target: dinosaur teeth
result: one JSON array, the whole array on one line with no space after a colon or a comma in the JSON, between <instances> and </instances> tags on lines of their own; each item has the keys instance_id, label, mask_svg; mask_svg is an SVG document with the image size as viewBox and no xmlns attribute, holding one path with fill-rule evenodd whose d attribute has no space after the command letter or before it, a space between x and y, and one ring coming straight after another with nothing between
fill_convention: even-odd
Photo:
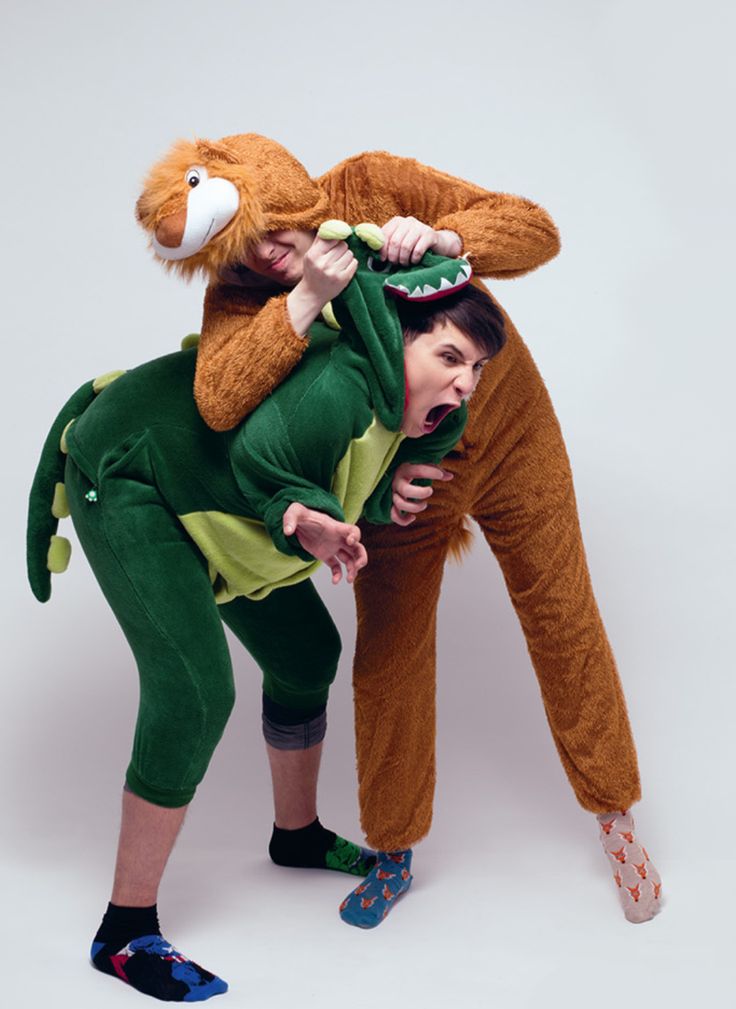
<instances>
[{"instance_id":1,"label":"dinosaur teeth","mask_svg":"<svg viewBox=\"0 0 736 1009\"><path fill-rule=\"evenodd\" d=\"M441 277L438 288L427 283L423 286L418 285L411 291L404 285L396 282L392 283L387 282L385 286L403 294L407 299L418 300L431 298L440 293L452 291L465 285L472 274L472 270L466 261L459 262L460 271L453 282L446 277Z\"/></svg>"}]
</instances>

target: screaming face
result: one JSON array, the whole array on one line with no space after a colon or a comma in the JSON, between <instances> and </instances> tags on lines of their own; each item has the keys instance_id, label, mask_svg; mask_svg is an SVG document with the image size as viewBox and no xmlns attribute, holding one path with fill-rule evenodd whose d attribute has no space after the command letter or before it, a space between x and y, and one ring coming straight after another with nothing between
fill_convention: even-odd
<instances>
[{"instance_id":1,"label":"screaming face","mask_svg":"<svg viewBox=\"0 0 736 1009\"><path fill-rule=\"evenodd\" d=\"M482 369L489 358L468 336L449 321L436 324L430 332L418 336L405 347L405 368L408 396L401 429L408 437L415 438L431 433L451 411L458 408L471 394L479 381Z\"/></svg>"}]
</instances>

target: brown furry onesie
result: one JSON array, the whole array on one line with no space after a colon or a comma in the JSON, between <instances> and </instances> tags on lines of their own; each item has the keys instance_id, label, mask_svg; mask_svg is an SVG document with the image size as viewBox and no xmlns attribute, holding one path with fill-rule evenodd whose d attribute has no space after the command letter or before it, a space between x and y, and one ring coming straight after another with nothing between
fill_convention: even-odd
<instances>
[{"instance_id":1,"label":"brown furry onesie","mask_svg":"<svg viewBox=\"0 0 736 1009\"><path fill-rule=\"evenodd\" d=\"M430 830L435 779L435 630L437 602L447 550L461 535L466 514L476 519L500 564L527 642L558 753L581 806L596 813L627 808L641 796L636 755L618 675L592 591L579 528L569 462L550 399L533 360L510 320L506 318L508 341L502 353L487 366L470 404L470 419L462 441L444 466L455 474L453 482L437 483L428 509L409 527L369 527L362 530L370 562L357 581L358 635L354 675L358 769L362 824L370 845L388 851L411 847ZM288 322L285 289L255 284L239 267L237 251L268 230L315 227L325 218L382 223L399 214L457 233L478 277L516 277L544 263L558 252L557 230L544 210L522 198L487 191L411 160L376 151L348 159L314 181L280 145L252 134L180 146L181 164L202 164L232 180L242 194L239 215L202 252L178 264L183 273L205 268L212 279L206 295L195 391L202 417L216 430L230 429L274 388L297 363L307 344ZM162 200L153 171L137 208L143 226L174 246L182 228L167 237L165 224L182 211L186 195ZM422 584L422 606L416 606L413 587Z\"/></svg>"}]
</instances>

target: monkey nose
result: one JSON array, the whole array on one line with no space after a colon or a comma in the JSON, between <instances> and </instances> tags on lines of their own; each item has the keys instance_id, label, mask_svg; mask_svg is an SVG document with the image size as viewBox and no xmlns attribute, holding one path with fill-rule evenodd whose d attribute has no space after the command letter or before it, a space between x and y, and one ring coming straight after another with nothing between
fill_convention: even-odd
<instances>
[{"instance_id":1,"label":"monkey nose","mask_svg":"<svg viewBox=\"0 0 736 1009\"><path fill-rule=\"evenodd\" d=\"M156 227L155 234L156 241L162 246L166 248L177 248L181 245L186 227L187 215L186 209L182 209L176 213L163 218Z\"/></svg>"}]
</instances>

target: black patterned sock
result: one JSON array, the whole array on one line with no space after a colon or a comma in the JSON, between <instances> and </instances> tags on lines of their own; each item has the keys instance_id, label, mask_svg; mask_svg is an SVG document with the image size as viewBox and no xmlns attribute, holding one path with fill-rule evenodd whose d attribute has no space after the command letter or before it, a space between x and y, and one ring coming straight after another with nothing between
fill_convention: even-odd
<instances>
[{"instance_id":1,"label":"black patterned sock","mask_svg":"<svg viewBox=\"0 0 736 1009\"><path fill-rule=\"evenodd\" d=\"M143 908L118 906L110 903L93 942L90 955L94 966L102 972L119 978L142 993L167 1001L201 1001L227 990L227 983L181 954L160 935L156 905Z\"/></svg>"},{"instance_id":2,"label":"black patterned sock","mask_svg":"<svg viewBox=\"0 0 736 1009\"><path fill-rule=\"evenodd\" d=\"M269 855L276 864L289 867L329 869L359 876L366 876L375 863L375 853L341 837L334 832L325 828L317 818L307 826L294 830L288 830L274 826L269 846Z\"/></svg>"}]
</instances>

